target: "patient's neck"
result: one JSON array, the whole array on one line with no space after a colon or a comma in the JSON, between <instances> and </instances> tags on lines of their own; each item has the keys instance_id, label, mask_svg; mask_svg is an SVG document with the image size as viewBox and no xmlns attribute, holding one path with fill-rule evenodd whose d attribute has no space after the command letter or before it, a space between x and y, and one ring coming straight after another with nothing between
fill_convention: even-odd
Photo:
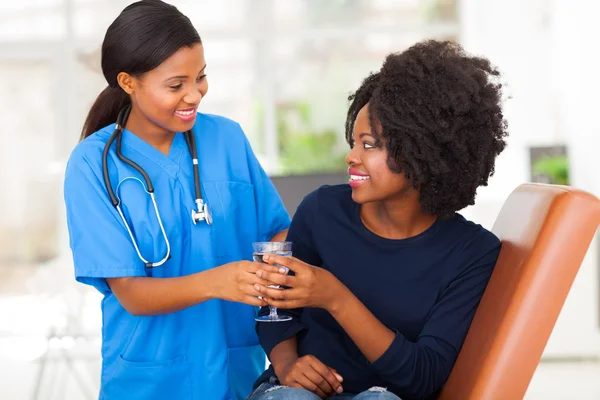
<instances>
[{"instance_id":1,"label":"patient's neck","mask_svg":"<svg viewBox=\"0 0 600 400\"><path fill-rule=\"evenodd\" d=\"M398 199L391 199L382 201L365 203L360 206L360 216L363 223L370 231L383 238L400 240L415 236L430 228L437 218L435 215L424 213L418 200L418 193L417 197L409 196Z\"/></svg>"}]
</instances>

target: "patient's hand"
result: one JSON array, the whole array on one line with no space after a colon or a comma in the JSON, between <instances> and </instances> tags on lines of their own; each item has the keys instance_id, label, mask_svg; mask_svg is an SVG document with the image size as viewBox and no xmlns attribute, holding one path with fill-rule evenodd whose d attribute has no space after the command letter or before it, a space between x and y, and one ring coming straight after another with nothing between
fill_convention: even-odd
<instances>
[{"instance_id":1,"label":"patient's hand","mask_svg":"<svg viewBox=\"0 0 600 400\"><path fill-rule=\"evenodd\" d=\"M276 285L287 286L288 290L273 289L258 285L254 288L261 293L269 305L281 308L317 307L329 310L342 300L340 293L344 292L345 286L332 274L327 270L307 264L293 257L285 257L271 254L264 256L263 262L273 265L282 265L295 272L295 276L263 270L256 271L259 277Z\"/></svg>"},{"instance_id":2,"label":"patient's hand","mask_svg":"<svg viewBox=\"0 0 600 400\"><path fill-rule=\"evenodd\" d=\"M280 383L286 386L306 389L314 393L322 398L326 398L336 392L340 394L343 390L341 383L343 379L333 368L327 366L315 357L311 355L307 355L296 359L295 361L283 367L279 368L278 377Z\"/></svg>"}]
</instances>

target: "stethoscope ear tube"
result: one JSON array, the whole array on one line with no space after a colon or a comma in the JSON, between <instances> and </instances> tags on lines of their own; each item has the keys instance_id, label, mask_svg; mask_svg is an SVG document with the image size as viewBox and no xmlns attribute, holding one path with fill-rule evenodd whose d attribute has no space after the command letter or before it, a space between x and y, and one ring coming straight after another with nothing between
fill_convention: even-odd
<instances>
[{"instance_id":1,"label":"stethoscope ear tube","mask_svg":"<svg viewBox=\"0 0 600 400\"><path fill-rule=\"evenodd\" d=\"M201 190L199 168L199 164L194 133L191 130L184 133L185 139L192 159L194 180L196 210L192 210L191 214L192 222L195 224L200 221L205 221L208 225L212 225L212 216L209 207L203 200Z\"/></svg>"},{"instance_id":2,"label":"stethoscope ear tube","mask_svg":"<svg viewBox=\"0 0 600 400\"><path fill-rule=\"evenodd\" d=\"M107 142L103 150L102 163L102 168L104 183L111 201L114 207L118 206L119 202L112 188L108 171L108 154L111 146L117 137L119 137L122 132L122 128L124 123L129 115L131 109L131 105L122 109L119 114L117 118L115 130Z\"/></svg>"},{"instance_id":3,"label":"stethoscope ear tube","mask_svg":"<svg viewBox=\"0 0 600 400\"><path fill-rule=\"evenodd\" d=\"M131 111L131 104L121 110L117 118L115 129L104 148L103 152L102 165L104 182L108 193L112 203L115 207L120 203L112 188L108 171L108 155L111 145L116 139L116 153L118 158L123 162L129 165L138 171L142 176L146 184L147 189L149 193L153 193L154 189L151 180L145 171L138 164L123 156L121 149L122 135L122 131Z\"/></svg>"},{"instance_id":4,"label":"stethoscope ear tube","mask_svg":"<svg viewBox=\"0 0 600 400\"><path fill-rule=\"evenodd\" d=\"M118 135L120 133L116 130L111 136L107 142L105 146L103 151L102 166L104 183L112 204L116 208L119 204L119 202L113 191L112 186L108 172L108 154L110 147Z\"/></svg>"},{"instance_id":5,"label":"stethoscope ear tube","mask_svg":"<svg viewBox=\"0 0 600 400\"><path fill-rule=\"evenodd\" d=\"M199 169L198 161L196 144L194 135L192 131L188 131L185 135L186 137L186 141L190 150L191 158L192 156L193 166L194 182L200 182ZM195 188L195 192L196 200L203 200L200 185L196 183Z\"/></svg>"},{"instance_id":6,"label":"stethoscope ear tube","mask_svg":"<svg viewBox=\"0 0 600 400\"><path fill-rule=\"evenodd\" d=\"M150 193L154 193L154 189L151 181L149 177L143 168L141 168L138 164L127 158L122 154L121 148L122 136L122 132L118 135L117 140L116 149L117 149L116 153L118 158L123 162L129 165L138 171L142 176L146 183L148 192Z\"/></svg>"}]
</instances>

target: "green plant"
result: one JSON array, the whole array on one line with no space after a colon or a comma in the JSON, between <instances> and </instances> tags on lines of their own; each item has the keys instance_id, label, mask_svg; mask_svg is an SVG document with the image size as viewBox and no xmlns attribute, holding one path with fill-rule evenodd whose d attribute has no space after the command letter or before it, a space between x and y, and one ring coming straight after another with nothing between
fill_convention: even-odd
<instances>
[{"instance_id":1,"label":"green plant","mask_svg":"<svg viewBox=\"0 0 600 400\"><path fill-rule=\"evenodd\" d=\"M424 16L427 21L440 21L457 22L458 17L457 12L457 4L456 0L422 0L420 4Z\"/></svg>"},{"instance_id":2,"label":"green plant","mask_svg":"<svg viewBox=\"0 0 600 400\"><path fill-rule=\"evenodd\" d=\"M544 156L535 161L533 168L534 174L543 175L550 179L550 183L562 185L569 185L569 166L567 157L563 155L561 156Z\"/></svg>"},{"instance_id":3,"label":"green plant","mask_svg":"<svg viewBox=\"0 0 600 400\"><path fill-rule=\"evenodd\" d=\"M310 104L300 102L285 104L278 104L277 109L277 125L279 141L280 160L280 173L290 175L323 172L336 172L345 170L345 149L340 148L339 139L343 137L343 133L329 128L321 129L315 128L315 122L312 117Z\"/></svg>"}]
</instances>

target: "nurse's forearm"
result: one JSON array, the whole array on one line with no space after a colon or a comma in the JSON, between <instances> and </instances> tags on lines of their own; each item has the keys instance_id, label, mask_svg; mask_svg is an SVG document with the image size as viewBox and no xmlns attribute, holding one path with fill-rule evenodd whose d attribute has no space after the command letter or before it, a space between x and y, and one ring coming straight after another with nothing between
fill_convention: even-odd
<instances>
[{"instance_id":1,"label":"nurse's forearm","mask_svg":"<svg viewBox=\"0 0 600 400\"><path fill-rule=\"evenodd\" d=\"M167 278L132 277L106 279L111 289L125 309L134 316L145 316L172 313L214 298L243 303L255 306L266 306L266 301L259 297L261 293L255 289L260 285L265 286L270 283L257 276L255 271L268 269L268 272L277 272L280 268L270 265L242 260L237 262L228 263L212 269L181 277Z\"/></svg>"},{"instance_id":2,"label":"nurse's forearm","mask_svg":"<svg viewBox=\"0 0 600 400\"><path fill-rule=\"evenodd\" d=\"M213 281L210 276L211 270L206 271L186 276L170 278L132 277L118 278L110 278L106 279L111 289L121 304L130 314L138 316L146 316L173 313L205 301L211 298Z\"/></svg>"}]
</instances>

